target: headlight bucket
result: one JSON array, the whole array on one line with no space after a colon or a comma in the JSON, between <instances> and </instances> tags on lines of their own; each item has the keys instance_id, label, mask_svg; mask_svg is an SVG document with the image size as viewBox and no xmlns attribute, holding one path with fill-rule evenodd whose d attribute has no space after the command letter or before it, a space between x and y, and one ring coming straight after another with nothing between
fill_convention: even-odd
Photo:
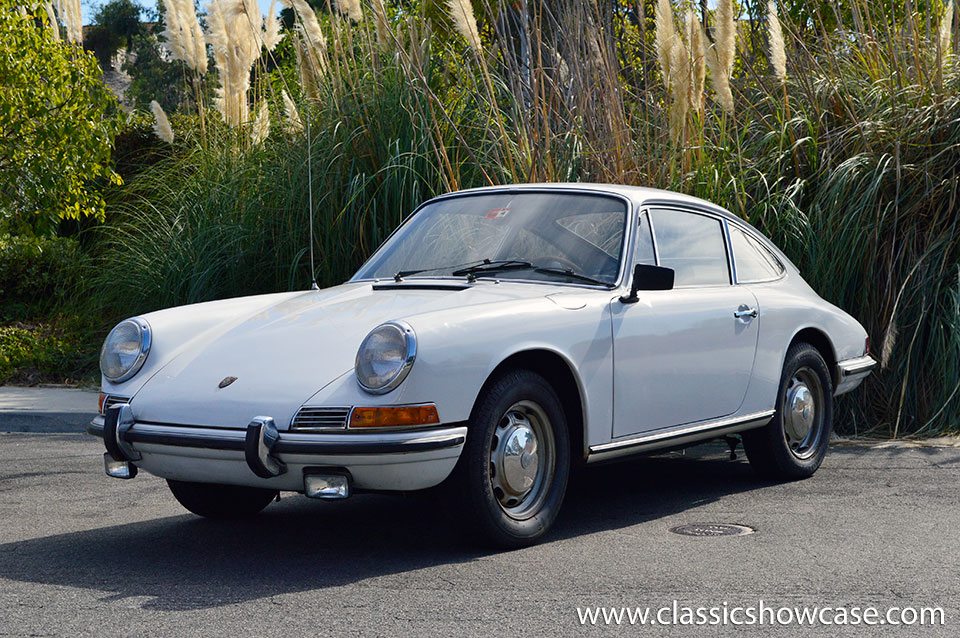
<instances>
[{"instance_id":1,"label":"headlight bucket","mask_svg":"<svg viewBox=\"0 0 960 638\"><path fill-rule=\"evenodd\" d=\"M100 368L104 378L113 383L122 383L135 375L142 367L150 351L152 340L151 329L147 321L141 318L131 318L121 322L111 330L103 344L100 356Z\"/></svg>"},{"instance_id":2,"label":"headlight bucket","mask_svg":"<svg viewBox=\"0 0 960 638\"><path fill-rule=\"evenodd\" d=\"M376 327L366 336L357 353L355 364L355 372L359 385L367 392L373 394L386 394L401 384L413 366L417 353L417 340L413 329L403 321L391 321Z\"/></svg>"}]
</instances>

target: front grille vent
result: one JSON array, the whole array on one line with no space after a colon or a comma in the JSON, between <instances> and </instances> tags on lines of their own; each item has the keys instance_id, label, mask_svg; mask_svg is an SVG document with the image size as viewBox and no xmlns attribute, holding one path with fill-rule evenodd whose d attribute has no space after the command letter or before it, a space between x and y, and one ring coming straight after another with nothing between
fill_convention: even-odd
<instances>
[{"instance_id":1,"label":"front grille vent","mask_svg":"<svg viewBox=\"0 0 960 638\"><path fill-rule=\"evenodd\" d=\"M346 428L351 407L302 407L293 418L290 429L303 430L341 430Z\"/></svg>"},{"instance_id":2,"label":"front grille vent","mask_svg":"<svg viewBox=\"0 0 960 638\"><path fill-rule=\"evenodd\" d=\"M122 404L131 402L129 397L114 395L107 395L103 403L103 411L105 412L107 408L115 405Z\"/></svg>"}]
</instances>

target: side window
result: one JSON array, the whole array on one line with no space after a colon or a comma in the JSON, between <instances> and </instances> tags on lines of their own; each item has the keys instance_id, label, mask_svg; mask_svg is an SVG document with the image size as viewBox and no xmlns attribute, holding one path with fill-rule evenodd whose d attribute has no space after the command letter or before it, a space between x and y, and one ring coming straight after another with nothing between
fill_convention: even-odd
<instances>
[{"instance_id":1,"label":"side window","mask_svg":"<svg viewBox=\"0 0 960 638\"><path fill-rule=\"evenodd\" d=\"M738 282L743 283L753 283L772 280L778 278L784 271L782 264L759 242L737 226L729 224L730 239L733 250Z\"/></svg>"},{"instance_id":2,"label":"side window","mask_svg":"<svg viewBox=\"0 0 960 638\"><path fill-rule=\"evenodd\" d=\"M640 217L638 228L637 239L634 264L656 265L656 262L648 214L644 213Z\"/></svg>"},{"instance_id":3,"label":"side window","mask_svg":"<svg viewBox=\"0 0 960 638\"><path fill-rule=\"evenodd\" d=\"M661 265L675 270L675 286L705 286L730 284L729 270L725 240L720 220L703 215L669 210L655 210L653 214L653 224L656 236Z\"/></svg>"}]
</instances>

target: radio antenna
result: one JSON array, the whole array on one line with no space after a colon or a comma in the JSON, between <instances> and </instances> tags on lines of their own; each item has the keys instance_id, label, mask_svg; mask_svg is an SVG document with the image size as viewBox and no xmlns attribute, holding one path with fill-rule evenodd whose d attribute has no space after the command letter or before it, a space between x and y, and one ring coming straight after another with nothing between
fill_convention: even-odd
<instances>
[{"instance_id":1,"label":"radio antenna","mask_svg":"<svg viewBox=\"0 0 960 638\"><path fill-rule=\"evenodd\" d=\"M311 114L308 106L306 121L307 145L308 195L309 217L309 243L311 286L311 290L320 290L316 280L316 276L314 250L314 215L312 179L312 153Z\"/></svg>"}]
</instances>

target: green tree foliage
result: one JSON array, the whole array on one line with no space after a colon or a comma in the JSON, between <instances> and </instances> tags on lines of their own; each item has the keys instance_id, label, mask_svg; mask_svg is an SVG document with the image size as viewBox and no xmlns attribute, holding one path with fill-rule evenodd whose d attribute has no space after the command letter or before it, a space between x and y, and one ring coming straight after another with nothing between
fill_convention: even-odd
<instances>
[{"instance_id":1,"label":"green tree foliage","mask_svg":"<svg viewBox=\"0 0 960 638\"><path fill-rule=\"evenodd\" d=\"M143 28L139 19L144 8L133 0L111 0L99 7L93 17L93 23L87 30L84 40L84 47L94 51L102 62L107 63L119 48L126 47L129 52L133 47L134 38L142 33Z\"/></svg>"},{"instance_id":2,"label":"green tree foliage","mask_svg":"<svg viewBox=\"0 0 960 638\"><path fill-rule=\"evenodd\" d=\"M135 38L132 50L135 54L123 65L123 70L131 76L131 83L126 92L126 98L129 104L139 108L147 108L151 100L156 100L166 112L171 113L178 111L183 103L190 98L181 64L164 59L156 36L152 34L144 34Z\"/></svg>"},{"instance_id":3,"label":"green tree foliage","mask_svg":"<svg viewBox=\"0 0 960 638\"><path fill-rule=\"evenodd\" d=\"M18 232L49 233L54 231L60 219L104 218L104 202L96 186L120 181L110 166L111 147L119 123L116 100L101 81L101 71L94 57L73 44L53 40L42 7L33 13L21 13L15 0L0 0L0 224Z\"/></svg>"}]
</instances>

